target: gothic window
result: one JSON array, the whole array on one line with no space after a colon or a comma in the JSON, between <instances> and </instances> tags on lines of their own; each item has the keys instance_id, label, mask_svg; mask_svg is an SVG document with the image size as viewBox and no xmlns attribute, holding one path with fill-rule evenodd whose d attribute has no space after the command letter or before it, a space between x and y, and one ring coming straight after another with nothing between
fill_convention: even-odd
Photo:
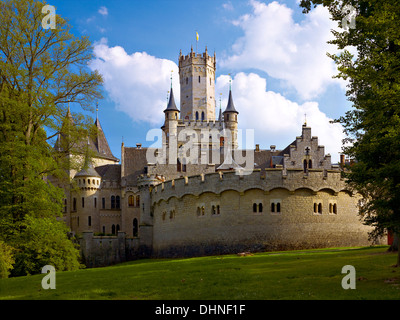
<instances>
[{"instance_id":1,"label":"gothic window","mask_svg":"<svg viewBox=\"0 0 400 320\"><path fill-rule=\"evenodd\" d=\"M94 201L94 208L97 208L97 199L95 196Z\"/></svg>"},{"instance_id":2,"label":"gothic window","mask_svg":"<svg viewBox=\"0 0 400 320\"><path fill-rule=\"evenodd\" d=\"M116 209L120 209L120 196L116 196Z\"/></svg>"},{"instance_id":3,"label":"gothic window","mask_svg":"<svg viewBox=\"0 0 400 320\"><path fill-rule=\"evenodd\" d=\"M88 216L88 226L91 226L91 216Z\"/></svg>"},{"instance_id":4,"label":"gothic window","mask_svg":"<svg viewBox=\"0 0 400 320\"><path fill-rule=\"evenodd\" d=\"M140 195L137 195L136 200L136 206L139 207L140 207Z\"/></svg>"},{"instance_id":5,"label":"gothic window","mask_svg":"<svg viewBox=\"0 0 400 320\"><path fill-rule=\"evenodd\" d=\"M201 208L201 215L204 216L205 214L205 208L203 205Z\"/></svg>"},{"instance_id":6,"label":"gothic window","mask_svg":"<svg viewBox=\"0 0 400 320\"><path fill-rule=\"evenodd\" d=\"M282 212L281 211L281 205L279 201L276 206L277 212L278 213Z\"/></svg>"},{"instance_id":7,"label":"gothic window","mask_svg":"<svg viewBox=\"0 0 400 320\"><path fill-rule=\"evenodd\" d=\"M307 160L305 160L303 161L303 165L304 173L308 172L307 171Z\"/></svg>"},{"instance_id":8,"label":"gothic window","mask_svg":"<svg viewBox=\"0 0 400 320\"><path fill-rule=\"evenodd\" d=\"M216 210L215 205L212 205L212 207L211 214L214 215L216 214Z\"/></svg>"},{"instance_id":9,"label":"gothic window","mask_svg":"<svg viewBox=\"0 0 400 320\"><path fill-rule=\"evenodd\" d=\"M115 235L115 226L113 223L112 228L112 234Z\"/></svg>"},{"instance_id":10,"label":"gothic window","mask_svg":"<svg viewBox=\"0 0 400 320\"><path fill-rule=\"evenodd\" d=\"M333 205L333 213L336 214L337 214L337 205L335 202Z\"/></svg>"},{"instance_id":11,"label":"gothic window","mask_svg":"<svg viewBox=\"0 0 400 320\"><path fill-rule=\"evenodd\" d=\"M320 213L321 215L322 211L322 203L319 203L318 206L318 213Z\"/></svg>"},{"instance_id":12,"label":"gothic window","mask_svg":"<svg viewBox=\"0 0 400 320\"><path fill-rule=\"evenodd\" d=\"M177 159L177 172L181 172L182 168L182 167L181 163L179 159Z\"/></svg>"},{"instance_id":13,"label":"gothic window","mask_svg":"<svg viewBox=\"0 0 400 320\"><path fill-rule=\"evenodd\" d=\"M263 207L262 203L259 203L258 207L258 211L261 212L263 212Z\"/></svg>"},{"instance_id":14,"label":"gothic window","mask_svg":"<svg viewBox=\"0 0 400 320\"><path fill-rule=\"evenodd\" d=\"M138 220L135 218L133 221L133 237L137 237L138 235Z\"/></svg>"},{"instance_id":15,"label":"gothic window","mask_svg":"<svg viewBox=\"0 0 400 320\"><path fill-rule=\"evenodd\" d=\"M85 203L84 199L85 200L83 196L82 199L82 208L84 208Z\"/></svg>"},{"instance_id":16,"label":"gothic window","mask_svg":"<svg viewBox=\"0 0 400 320\"><path fill-rule=\"evenodd\" d=\"M105 209L105 199L103 196L102 201L102 209Z\"/></svg>"},{"instance_id":17,"label":"gothic window","mask_svg":"<svg viewBox=\"0 0 400 320\"><path fill-rule=\"evenodd\" d=\"M275 203L271 203L271 212L273 212L274 214L275 210Z\"/></svg>"},{"instance_id":18,"label":"gothic window","mask_svg":"<svg viewBox=\"0 0 400 320\"><path fill-rule=\"evenodd\" d=\"M204 112L202 112L201 117L201 121L204 121L205 120L205 116Z\"/></svg>"},{"instance_id":19,"label":"gothic window","mask_svg":"<svg viewBox=\"0 0 400 320\"><path fill-rule=\"evenodd\" d=\"M73 198L73 211L76 211L76 198Z\"/></svg>"},{"instance_id":20,"label":"gothic window","mask_svg":"<svg viewBox=\"0 0 400 320\"><path fill-rule=\"evenodd\" d=\"M196 110L195 118L196 116L196 121L199 120L199 114Z\"/></svg>"},{"instance_id":21,"label":"gothic window","mask_svg":"<svg viewBox=\"0 0 400 320\"><path fill-rule=\"evenodd\" d=\"M133 207L134 205L134 196L132 195L131 194L128 198L128 205L129 207Z\"/></svg>"},{"instance_id":22,"label":"gothic window","mask_svg":"<svg viewBox=\"0 0 400 320\"><path fill-rule=\"evenodd\" d=\"M115 196L113 196L115 195L111 196L111 209L115 209Z\"/></svg>"},{"instance_id":23,"label":"gothic window","mask_svg":"<svg viewBox=\"0 0 400 320\"><path fill-rule=\"evenodd\" d=\"M253 211L254 213L257 212L257 204L255 203L253 203Z\"/></svg>"}]
</instances>

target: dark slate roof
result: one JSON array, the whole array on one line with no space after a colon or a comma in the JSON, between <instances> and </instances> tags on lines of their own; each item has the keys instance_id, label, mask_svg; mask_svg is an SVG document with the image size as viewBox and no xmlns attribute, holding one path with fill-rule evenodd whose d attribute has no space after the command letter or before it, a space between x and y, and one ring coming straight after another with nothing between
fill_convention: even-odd
<instances>
[{"instance_id":1,"label":"dark slate roof","mask_svg":"<svg viewBox=\"0 0 400 320\"><path fill-rule=\"evenodd\" d=\"M173 90L171 86L170 96L167 108L164 111L164 112L169 111L176 111L180 112L177 108L175 102L173 91Z\"/></svg>"},{"instance_id":2,"label":"dark slate roof","mask_svg":"<svg viewBox=\"0 0 400 320\"><path fill-rule=\"evenodd\" d=\"M94 123L97 128L97 132L96 137L92 140L94 141L90 141L91 148L96 152L96 156L107 159L115 161L119 161L119 159L115 157L112 153L106 138L99 121L98 117L97 116L95 123Z\"/></svg>"},{"instance_id":3,"label":"dark slate roof","mask_svg":"<svg viewBox=\"0 0 400 320\"><path fill-rule=\"evenodd\" d=\"M233 112L238 114L238 111L235 109L232 96L232 92L230 89L229 94L228 103L226 108L224 112L222 113Z\"/></svg>"},{"instance_id":4,"label":"dark slate roof","mask_svg":"<svg viewBox=\"0 0 400 320\"><path fill-rule=\"evenodd\" d=\"M109 164L105 165L96 167L96 171L98 172L101 177L103 181L116 181L120 182L121 178L121 165L119 164Z\"/></svg>"},{"instance_id":5,"label":"dark slate roof","mask_svg":"<svg viewBox=\"0 0 400 320\"><path fill-rule=\"evenodd\" d=\"M127 185L131 185L136 186L137 184L137 179L139 175L145 173L144 168L147 164L146 153L149 148L145 148L125 147L123 153L124 151L124 177L121 177L127 181Z\"/></svg>"},{"instance_id":6,"label":"dark slate roof","mask_svg":"<svg viewBox=\"0 0 400 320\"><path fill-rule=\"evenodd\" d=\"M99 173L95 170L91 162L87 163L86 163L83 169L76 174L75 177L100 177Z\"/></svg>"}]
</instances>

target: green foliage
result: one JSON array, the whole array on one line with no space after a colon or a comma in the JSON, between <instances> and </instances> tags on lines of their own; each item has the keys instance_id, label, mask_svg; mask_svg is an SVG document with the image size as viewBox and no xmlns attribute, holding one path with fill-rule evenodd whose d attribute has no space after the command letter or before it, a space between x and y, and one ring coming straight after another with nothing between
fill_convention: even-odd
<instances>
[{"instance_id":1,"label":"green foliage","mask_svg":"<svg viewBox=\"0 0 400 320\"><path fill-rule=\"evenodd\" d=\"M67 230L59 225L54 218L61 216L64 193L61 186L70 184L68 170L76 168L80 163L70 161L66 154L81 154L85 151L82 137L88 137L94 130L92 120L78 113L74 113L74 120L70 117L69 104L79 105L83 110L94 110L91 106L95 100L102 98L98 87L103 83L100 74L88 70L87 63L92 59L91 42L85 37L78 38L69 32L72 27L60 15L56 16L56 29L43 30L42 25L44 1L28 0L0 0L0 208L0 239L16 249L14 275L40 272L41 263L53 264L58 270L73 269L78 263L76 252L71 243L66 237ZM57 148L51 147L59 137ZM59 185L53 184L57 180ZM43 234L42 229L48 232ZM54 229L52 234L50 226Z\"/></svg>"},{"instance_id":2,"label":"green foliage","mask_svg":"<svg viewBox=\"0 0 400 320\"><path fill-rule=\"evenodd\" d=\"M21 233L18 240L18 249L15 255L15 263L12 275L26 275L40 273L43 266L48 265L54 266L57 271L71 270L75 270L80 267L79 260L79 251L71 240L67 236L68 229L63 221L58 221L54 218L41 218L39 219L28 216L24 218L24 229Z\"/></svg>"},{"instance_id":3,"label":"green foliage","mask_svg":"<svg viewBox=\"0 0 400 320\"><path fill-rule=\"evenodd\" d=\"M345 7L350 5L356 10L355 27L348 30L334 31L335 39L331 42L344 51L337 55L328 54L337 64L339 73L336 77L348 80L348 88L346 94L354 107L338 120L344 127L347 137L345 141L350 143L344 147L344 153L356 160L346 175L349 184L361 194L363 198L360 204L360 213L364 216L366 223L375 227L371 237L378 237L382 235L389 229L396 233L400 234L400 45L400 0L394 0L302 0L300 5L304 8L304 12L308 12L314 5L322 4L328 8L334 21L338 21L338 26L342 26L342 19L349 17ZM351 54L348 48L358 51L356 55Z\"/></svg>"},{"instance_id":4,"label":"green foliage","mask_svg":"<svg viewBox=\"0 0 400 320\"><path fill-rule=\"evenodd\" d=\"M7 278L9 274L11 269L13 269L14 260L13 255L13 248L1 241L0 242L0 279L3 278Z\"/></svg>"}]
</instances>

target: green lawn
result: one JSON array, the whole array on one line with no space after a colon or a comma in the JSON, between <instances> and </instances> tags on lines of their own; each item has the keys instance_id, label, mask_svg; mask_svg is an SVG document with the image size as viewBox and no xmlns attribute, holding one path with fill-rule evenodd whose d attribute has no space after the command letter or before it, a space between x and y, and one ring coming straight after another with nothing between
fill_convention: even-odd
<instances>
[{"instance_id":1,"label":"green lawn","mask_svg":"<svg viewBox=\"0 0 400 320\"><path fill-rule=\"evenodd\" d=\"M4 279L0 279L0 299L82 299L86 300L97 299L172 299L186 300L223 299L229 300L236 299L330 299L400 299L400 269L392 267L396 260L396 254L388 253L386 247L356 248L344 248L317 250L259 253L249 256L242 257L235 255L216 256L181 259L145 259L102 268L84 269L72 272L56 272L56 289L43 290L41 286L42 275ZM356 290L344 290L341 285L344 275L341 271L344 265L353 265L356 270Z\"/></svg>"}]
</instances>

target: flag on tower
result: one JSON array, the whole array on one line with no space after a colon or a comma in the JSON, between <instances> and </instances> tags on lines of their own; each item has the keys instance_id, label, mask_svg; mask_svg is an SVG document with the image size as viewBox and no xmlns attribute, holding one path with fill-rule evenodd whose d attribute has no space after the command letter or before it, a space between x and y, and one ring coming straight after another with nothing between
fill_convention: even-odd
<instances>
[{"instance_id":1,"label":"flag on tower","mask_svg":"<svg viewBox=\"0 0 400 320\"><path fill-rule=\"evenodd\" d=\"M196 32L196 41L200 40L199 39L199 35L197 31Z\"/></svg>"}]
</instances>

